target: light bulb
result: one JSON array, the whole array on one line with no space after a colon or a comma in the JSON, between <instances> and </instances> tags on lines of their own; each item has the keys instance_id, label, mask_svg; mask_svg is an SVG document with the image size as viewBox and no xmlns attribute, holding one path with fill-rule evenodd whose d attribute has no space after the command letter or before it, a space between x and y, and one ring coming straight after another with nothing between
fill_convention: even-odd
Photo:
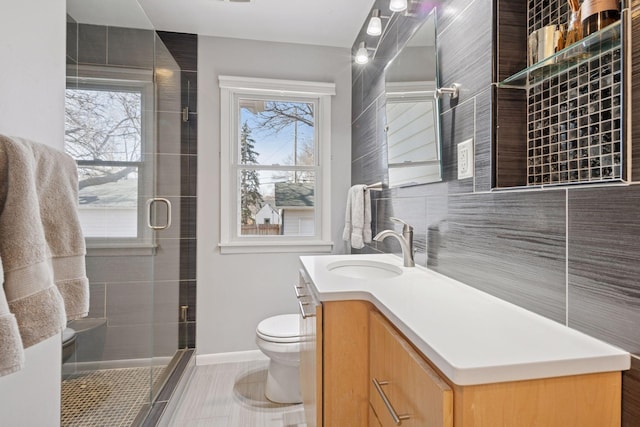
<instances>
[{"instance_id":1,"label":"light bulb","mask_svg":"<svg viewBox=\"0 0 640 427\"><path fill-rule=\"evenodd\" d=\"M373 36L378 36L382 34L382 24L380 16L380 12L379 9L374 9L372 13L372 17L371 17L367 27L367 34Z\"/></svg>"},{"instance_id":2,"label":"light bulb","mask_svg":"<svg viewBox=\"0 0 640 427\"><path fill-rule=\"evenodd\" d=\"M407 0L390 0L390 4L389 7L392 12L399 12L403 11L408 8L407 7Z\"/></svg>"},{"instance_id":3,"label":"light bulb","mask_svg":"<svg viewBox=\"0 0 640 427\"><path fill-rule=\"evenodd\" d=\"M356 53L355 60L356 64L366 64L369 60L368 52L365 45L365 42L360 42L359 47Z\"/></svg>"}]
</instances>

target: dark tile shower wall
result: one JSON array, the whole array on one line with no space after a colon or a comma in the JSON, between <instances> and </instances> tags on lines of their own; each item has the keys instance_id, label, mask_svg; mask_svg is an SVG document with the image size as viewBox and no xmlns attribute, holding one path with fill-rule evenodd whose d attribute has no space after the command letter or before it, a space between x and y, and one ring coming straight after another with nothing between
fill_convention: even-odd
<instances>
[{"instance_id":1,"label":"dark tile shower wall","mask_svg":"<svg viewBox=\"0 0 640 427\"><path fill-rule=\"evenodd\" d=\"M173 207L173 227L156 233L158 246L153 262L146 256L87 256L87 270L91 285L91 317L108 318L107 337L102 360L131 359L173 355L176 349L195 346L196 233L197 115L197 36L190 34L171 33L125 28L78 24L68 16L67 61L69 65L96 65L156 70L156 132L158 143L154 154L156 162L156 196L169 199ZM181 306L188 306L187 319L180 321ZM183 108L189 106L188 120L183 120Z\"/></svg>"},{"instance_id":2,"label":"dark tile shower wall","mask_svg":"<svg viewBox=\"0 0 640 427\"><path fill-rule=\"evenodd\" d=\"M418 263L564 324L624 348L640 357L640 283L636 279L640 273L640 189L632 186L491 192L496 148L503 151L500 162L523 157L516 152L526 149L526 97L523 91L494 89L492 84L526 66L526 0L447 0L438 9L438 46L442 87L455 82L463 84L459 103L452 105L445 97L441 102L444 182L413 187L388 189L372 193L373 232L392 227L387 217L398 216L415 226ZM384 134L384 115L383 70L386 63L406 40L419 19L400 16L393 20L389 31L394 42L383 42L374 60L365 66L353 65L352 132L352 184L388 183ZM623 426L636 426L640 410L640 359L634 359L631 370L623 375ZM475 179L457 180L456 143L474 137L475 159ZM523 182L527 164L522 162L510 168L500 167L503 181ZM372 243L360 251L365 253L388 252L400 253L399 246L385 240L384 245ZM640 98L634 95L634 124L640 123ZM640 74L640 48L634 52L634 74ZM366 38L365 23L354 44L354 51L360 41L375 42ZM387 2L377 1L374 6L386 13ZM416 10L432 2L421 0L413 3ZM499 149L491 143L494 138L500 138ZM494 21L500 25L500 38L494 28ZM634 28L640 24L640 16L635 16ZM640 1L634 1L634 7L640 7Z\"/></svg>"},{"instance_id":3,"label":"dark tile shower wall","mask_svg":"<svg viewBox=\"0 0 640 427\"><path fill-rule=\"evenodd\" d=\"M196 189L197 167L197 121L198 117L197 106L197 35L171 32L156 32L180 68L180 111L175 111L160 109L159 113L165 118L173 116L177 113L181 121L180 144L180 150L182 169L180 184L181 199L180 210L181 223L180 234L180 278L179 301L181 309L186 307L186 319L179 318L179 348L195 348L196 308L196 250L197 246L196 229L197 196ZM183 113L188 114L185 122Z\"/></svg>"},{"instance_id":4,"label":"dark tile shower wall","mask_svg":"<svg viewBox=\"0 0 640 427\"><path fill-rule=\"evenodd\" d=\"M66 52L66 59L67 64L77 65L78 59L78 25L74 18L67 14L66 16L67 22Z\"/></svg>"}]
</instances>

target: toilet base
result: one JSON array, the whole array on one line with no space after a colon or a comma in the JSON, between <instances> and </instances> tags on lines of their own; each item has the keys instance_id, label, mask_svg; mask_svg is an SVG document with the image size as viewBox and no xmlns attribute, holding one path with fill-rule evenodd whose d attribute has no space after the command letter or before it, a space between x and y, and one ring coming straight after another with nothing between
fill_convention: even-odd
<instances>
[{"instance_id":1,"label":"toilet base","mask_svg":"<svg viewBox=\"0 0 640 427\"><path fill-rule=\"evenodd\" d=\"M265 390L265 395L267 399L275 403L294 404L302 402L299 380L299 367L281 364L270 360Z\"/></svg>"}]
</instances>

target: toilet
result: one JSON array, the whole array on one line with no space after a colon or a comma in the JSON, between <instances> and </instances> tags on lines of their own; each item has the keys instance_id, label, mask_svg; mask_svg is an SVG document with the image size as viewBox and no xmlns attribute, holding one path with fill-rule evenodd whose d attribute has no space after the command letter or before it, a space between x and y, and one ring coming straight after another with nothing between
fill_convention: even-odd
<instances>
[{"instance_id":1,"label":"toilet","mask_svg":"<svg viewBox=\"0 0 640 427\"><path fill-rule=\"evenodd\" d=\"M299 374L301 339L300 328L300 314L286 314L270 317L260 322L256 329L256 342L259 348L270 360L265 391L266 398L272 402L293 404L302 402L300 390Z\"/></svg>"},{"instance_id":2,"label":"toilet","mask_svg":"<svg viewBox=\"0 0 640 427\"><path fill-rule=\"evenodd\" d=\"M76 343L77 335L75 330L71 328L67 327L62 331L62 361L63 365L67 360L69 360L76 350Z\"/></svg>"},{"instance_id":3,"label":"toilet","mask_svg":"<svg viewBox=\"0 0 640 427\"><path fill-rule=\"evenodd\" d=\"M79 363L86 362L93 362L102 360L106 334L106 318L83 318L75 320L69 322L62 333L62 363L70 361Z\"/></svg>"}]
</instances>

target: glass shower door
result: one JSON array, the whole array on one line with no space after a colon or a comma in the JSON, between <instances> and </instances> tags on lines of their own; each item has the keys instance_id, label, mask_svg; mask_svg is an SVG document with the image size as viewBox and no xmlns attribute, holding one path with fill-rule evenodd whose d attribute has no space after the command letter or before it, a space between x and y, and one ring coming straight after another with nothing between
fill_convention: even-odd
<instances>
[{"instance_id":1,"label":"glass shower door","mask_svg":"<svg viewBox=\"0 0 640 427\"><path fill-rule=\"evenodd\" d=\"M180 133L182 128L180 69L136 1L118 2L120 10L103 14L100 21L95 21L97 2L68 2L67 31L66 151L77 160L79 174L80 216L87 244L86 266L90 284L90 312L87 318L70 322L63 348L62 425L105 426L139 424L144 417L169 374L179 346L180 261L183 254L181 218L182 204Z\"/></svg>"}]
</instances>

